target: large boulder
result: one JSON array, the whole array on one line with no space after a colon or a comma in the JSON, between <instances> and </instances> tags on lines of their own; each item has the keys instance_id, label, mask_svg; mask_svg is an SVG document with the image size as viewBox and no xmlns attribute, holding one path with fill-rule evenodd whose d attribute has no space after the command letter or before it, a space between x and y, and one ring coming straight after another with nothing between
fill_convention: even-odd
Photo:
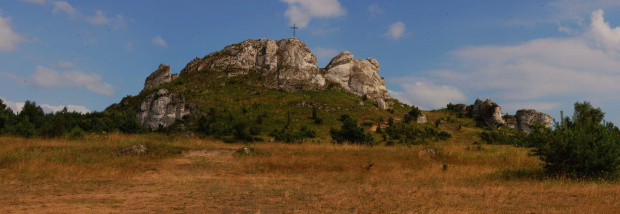
<instances>
[{"instance_id":1,"label":"large boulder","mask_svg":"<svg viewBox=\"0 0 620 214\"><path fill-rule=\"evenodd\" d=\"M171 93L166 89L159 89L158 91L149 95L143 100L137 113L137 118L140 123L153 129L158 129L160 125L163 127L167 127L173 124L177 119L180 120L184 116L190 113L189 109L186 108L186 103L183 97L177 94Z\"/></svg>"},{"instance_id":2,"label":"large boulder","mask_svg":"<svg viewBox=\"0 0 620 214\"><path fill-rule=\"evenodd\" d=\"M553 117L549 115L537 111L533 109L523 109L517 111L515 115L516 123L517 123L516 127L517 129L526 133L530 133L532 130L532 125L539 124L544 126L548 128L553 124Z\"/></svg>"},{"instance_id":3,"label":"large boulder","mask_svg":"<svg viewBox=\"0 0 620 214\"><path fill-rule=\"evenodd\" d=\"M152 73L146 78L143 91L146 90L153 88L165 83L170 82L176 78L177 74L171 74L170 70L170 66L162 63L163 64L160 64L157 70Z\"/></svg>"},{"instance_id":4,"label":"large boulder","mask_svg":"<svg viewBox=\"0 0 620 214\"><path fill-rule=\"evenodd\" d=\"M271 88L281 88L289 91L300 90L317 90L322 89L325 85L325 80L319 71L317 64L317 59L306 45L297 38L291 38L278 41L265 39L255 40L249 40L236 44L227 46L221 51L215 52L208 55L201 59L195 59L186 65L186 67L181 71L181 75L207 70L220 70L227 71L226 75L230 76L245 75L252 71L260 72L263 77L262 85Z\"/></svg>"},{"instance_id":5,"label":"large boulder","mask_svg":"<svg viewBox=\"0 0 620 214\"><path fill-rule=\"evenodd\" d=\"M485 125L486 125L492 128L498 128L506 123L505 122L502 117L502 111L501 107L490 99L483 101L478 98L475 102L471 112L472 116L483 121Z\"/></svg>"},{"instance_id":6,"label":"large boulder","mask_svg":"<svg viewBox=\"0 0 620 214\"><path fill-rule=\"evenodd\" d=\"M352 54L348 51L344 51L332 59L325 69L325 78L329 81L334 82L351 92L360 96L365 95L371 98L375 99L379 98L384 99L389 99L390 97L386 88L385 87L385 80L378 75L379 69L379 64L376 59L371 58L365 59L354 59Z\"/></svg>"}]
</instances>

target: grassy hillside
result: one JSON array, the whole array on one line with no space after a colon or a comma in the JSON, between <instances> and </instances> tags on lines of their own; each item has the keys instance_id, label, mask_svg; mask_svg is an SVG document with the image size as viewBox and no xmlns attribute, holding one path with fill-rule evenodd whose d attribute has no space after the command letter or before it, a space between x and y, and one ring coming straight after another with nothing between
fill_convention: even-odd
<instances>
[{"instance_id":1,"label":"grassy hillside","mask_svg":"<svg viewBox=\"0 0 620 214\"><path fill-rule=\"evenodd\" d=\"M372 126L387 122L389 118L402 118L405 113L409 111L410 107L395 100L388 101L394 103L391 109L385 110L377 108L376 101L369 99L364 101L363 106L356 103L363 98L347 92L335 84L322 91L300 91L292 92L261 87L262 77L251 70L248 75L233 77L228 77L224 71L203 71L184 75L171 82L143 92L136 96L124 98L119 104L111 106L107 110L135 111L146 96L155 92L161 88L167 89L172 93L182 94L185 98L193 114L182 122L191 130L196 130L198 120L201 116L210 114L214 109L216 114L231 118L229 125L239 121L244 121L260 130L259 136L265 139L271 138L267 135L275 129L282 129L288 122L293 130L299 130L304 126L318 134L316 138L307 140L316 142L329 140L329 129L338 128L342 125L337 119L346 114L358 120L368 131ZM313 108L316 108L317 117L321 120L320 124L312 118Z\"/></svg>"}]
</instances>

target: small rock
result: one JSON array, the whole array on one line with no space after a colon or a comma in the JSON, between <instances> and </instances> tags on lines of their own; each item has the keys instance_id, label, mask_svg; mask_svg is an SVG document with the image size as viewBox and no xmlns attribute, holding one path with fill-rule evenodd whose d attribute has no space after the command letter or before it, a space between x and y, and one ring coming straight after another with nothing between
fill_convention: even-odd
<instances>
[{"instance_id":1,"label":"small rock","mask_svg":"<svg viewBox=\"0 0 620 214\"><path fill-rule=\"evenodd\" d=\"M416 119L416 123L420 124L425 123L427 123L427 118L425 114L420 114Z\"/></svg>"},{"instance_id":2,"label":"small rock","mask_svg":"<svg viewBox=\"0 0 620 214\"><path fill-rule=\"evenodd\" d=\"M129 156L142 155L146 154L147 149L144 145L140 144L137 144L132 146L123 148L117 151L117 155L120 156Z\"/></svg>"},{"instance_id":3,"label":"small rock","mask_svg":"<svg viewBox=\"0 0 620 214\"><path fill-rule=\"evenodd\" d=\"M268 141L269 143L273 143L274 141L274 139L269 139Z\"/></svg>"}]
</instances>

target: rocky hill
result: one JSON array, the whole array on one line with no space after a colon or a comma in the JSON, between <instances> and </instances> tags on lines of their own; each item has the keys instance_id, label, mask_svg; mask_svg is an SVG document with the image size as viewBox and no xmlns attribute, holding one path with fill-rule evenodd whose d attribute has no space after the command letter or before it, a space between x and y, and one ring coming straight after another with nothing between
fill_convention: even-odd
<instances>
[{"instance_id":1,"label":"rocky hill","mask_svg":"<svg viewBox=\"0 0 620 214\"><path fill-rule=\"evenodd\" d=\"M139 123L154 130L162 128L181 130L188 128L195 129L200 118L211 117L209 124L213 125L223 118L229 118L216 126L230 126L252 122L255 132L264 134L292 125L299 129L311 128L327 139L330 129L336 128L341 124L336 120L344 113L356 118L370 130L387 126L389 117L398 120L403 119L412 108L391 98L386 88L384 79L378 74L380 66L376 59L355 59L352 53L344 51L332 59L325 68L318 68L317 59L306 44L295 38L290 38L277 41L265 39L244 41L240 43L226 46L222 50L191 60L178 74L172 74L170 66L162 64L146 78L143 90L136 96L128 96L119 103L109 107L110 110L121 110L135 115ZM550 127L553 120L551 116L532 110L519 110L515 116L503 115L501 107L490 99L484 101L477 99L473 105L459 104L452 106L453 110L469 116L495 130L502 126L529 133L533 124L541 124ZM414 120L422 124L427 124L427 115L421 114ZM430 115L429 125L440 119L433 119L437 115Z\"/></svg>"},{"instance_id":2,"label":"rocky hill","mask_svg":"<svg viewBox=\"0 0 620 214\"><path fill-rule=\"evenodd\" d=\"M299 91L321 91L326 89L330 83L338 85L353 95L364 96L374 100L379 108L386 109L393 103L385 87L385 81L378 75L379 69L379 63L374 59L354 59L350 52L344 51L337 56L324 68L318 68L317 59L306 45L298 39L290 38L277 41L268 39L250 40L227 46L223 50L209 54L202 58L197 58L188 63L181 71L179 77L184 77L192 75L205 75L218 79L224 79L259 74L260 81L251 82L251 85L272 89L279 89L290 92ZM171 93L166 89L161 89L152 92L148 90L163 84L168 83L175 79L177 75L171 74L169 65L161 64L145 81L143 93L150 93L141 102L137 113L139 122L154 129L160 126L167 127L173 124L177 120L191 113L190 109L186 107L187 103L183 94ZM222 71L215 74L211 71Z\"/></svg>"}]
</instances>

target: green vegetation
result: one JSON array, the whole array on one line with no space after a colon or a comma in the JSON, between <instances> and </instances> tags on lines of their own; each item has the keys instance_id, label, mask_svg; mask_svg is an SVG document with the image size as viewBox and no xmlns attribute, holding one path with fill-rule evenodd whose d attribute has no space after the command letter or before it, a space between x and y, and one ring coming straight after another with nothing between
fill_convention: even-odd
<instances>
[{"instance_id":1,"label":"green vegetation","mask_svg":"<svg viewBox=\"0 0 620 214\"><path fill-rule=\"evenodd\" d=\"M525 140L528 144L534 148L533 153L538 156L545 163L544 168L548 174L559 175L576 178L594 177L601 178L614 178L618 176L618 172L620 165L620 130L614 124L604 121L604 114L600 108L594 108L587 102L580 103L576 102L574 108L575 108L573 119L565 118L561 118L561 122L555 124L555 129L549 129L542 127L536 127L533 133L528 136Z\"/></svg>"},{"instance_id":2,"label":"green vegetation","mask_svg":"<svg viewBox=\"0 0 620 214\"><path fill-rule=\"evenodd\" d=\"M347 114L341 116L342 125L340 130L334 129L330 130L331 136L333 140L340 144L346 142L354 144L371 145L374 143L373 136L369 133L365 133L363 129L357 125L358 122Z\"/></svg>"}]
</instances>

